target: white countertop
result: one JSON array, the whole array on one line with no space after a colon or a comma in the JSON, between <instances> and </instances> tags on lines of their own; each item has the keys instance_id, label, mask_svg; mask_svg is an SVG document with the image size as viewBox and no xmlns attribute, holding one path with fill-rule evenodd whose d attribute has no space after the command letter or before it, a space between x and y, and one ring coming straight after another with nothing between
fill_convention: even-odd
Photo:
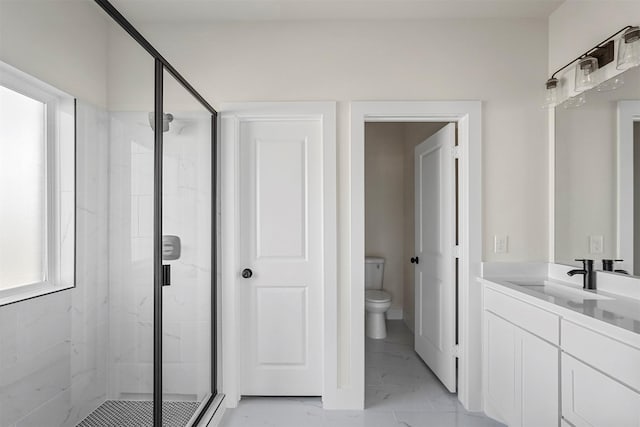
<instances>
[{"instance_id":1,"label":"white countertop","mask_svg":"<svg viewBox=\"0 0 640 427\"><path fill-rule=\"evenodd\" d=\"M552 305L622 328L640 335L640 300L600 290L585 290L570 283L564 283L556 279L541 275L531 276L518 275L511 277L483 277L478 279L482 282L496 284Z\"/></svg>"}]
</instances>

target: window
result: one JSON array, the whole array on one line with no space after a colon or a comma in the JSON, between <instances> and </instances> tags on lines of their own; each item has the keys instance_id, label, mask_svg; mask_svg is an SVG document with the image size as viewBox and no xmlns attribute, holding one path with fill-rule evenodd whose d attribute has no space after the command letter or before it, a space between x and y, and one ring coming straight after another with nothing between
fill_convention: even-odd
<instances>
[{"instance_id":1,"label":"window","mask_svg":"<svg viewBox=\"0 0 640 427\"><path fill-rule=\"evenodd\" d=\"M75 203L75 102L73 98L50 86L0 61L0 305L68 288L74 287Z\"/></svg>"}]
</instances>

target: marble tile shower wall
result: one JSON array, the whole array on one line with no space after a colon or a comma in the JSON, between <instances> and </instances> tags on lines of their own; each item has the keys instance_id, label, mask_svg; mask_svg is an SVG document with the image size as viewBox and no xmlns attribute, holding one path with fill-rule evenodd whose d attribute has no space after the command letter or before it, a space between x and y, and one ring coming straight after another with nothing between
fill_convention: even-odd
<instances>
[{"instance_id":1,"label":"marble tile shower wall","mask_svg":"<svg viewBox=\"0 0 640 427\"><path fill-rule=\"evenodd\" d=\"M107 253L108 153L107 147L108 117L106 112L78 101L77 118L77 247L76 285L74 289L0 307L0 426L9 427L74 426L105 400L107 391L108 289Z\"/></svg>"},{"instance_id":2,"label":"marble tile shower wall","mask_svg":"<svg viewBox=\"0 0 640 427\"><path fill-rule=\"evenodd\" d=\"M151 399L153 381L153 274L152 269L153 229L153 133L147 123L147 113L124 112L111 114L110 133L111 137L110 256L110 334L111 338L110 355L111 362L109 394L112 399ZM200 400L208 390L210 339L209 303L210 299L210 230L210 153L210 140L206 138L205 121L186 119L177 115L171 129L164 137L163 233L179 236L182 242L181 259L164 262L172 265L171 286L164 288L163 335L163 383L165 398Z\"/></svg>"}]
</instances>

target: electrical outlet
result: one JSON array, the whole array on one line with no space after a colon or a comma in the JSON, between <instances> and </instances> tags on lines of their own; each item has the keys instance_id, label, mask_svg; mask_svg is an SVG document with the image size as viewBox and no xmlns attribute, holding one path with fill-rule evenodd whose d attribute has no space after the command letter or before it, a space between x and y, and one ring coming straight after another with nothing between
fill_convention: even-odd
<instances>
[{"instance_id":1,"label":"electrical outlet","mask_svg":"<svg viewBox=\"0 0 640 427\"><path fill-rule=\"evenodd\" d=\"M495 235L494 238L494 252L497 253L507 253L508 251L508 236L504 235Z\"/></svg>"},{"instance_id":2,"label":"electrical outlet","mask_svg":"<svg viewBox=\"0 0 640 427\"><path fill-rule=\"evenodd\" d=\"M592 254L601 254L604 252L604 248L603 237L602 235L592 235L594 236L589 236L589 252Z\"/></svg>"}]
</instances>

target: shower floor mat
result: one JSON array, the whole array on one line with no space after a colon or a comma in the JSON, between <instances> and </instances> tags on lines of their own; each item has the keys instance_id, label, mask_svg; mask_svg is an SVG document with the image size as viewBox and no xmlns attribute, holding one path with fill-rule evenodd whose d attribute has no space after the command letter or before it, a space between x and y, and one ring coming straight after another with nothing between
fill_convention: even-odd
<instances>
[{"instance_id":1,"label":"shower floor mat","mask_svg":"<svg viewBox=\"0 0 640 427\"><path fill-rule=\"evenodd\" d=\"M105 402L101 405L76 426L79 427L153 427L153 403L150 401L137 401L111 400ZM196 411L200 402L176 401L163 402L163 427L184 427Z\"/></svg>"}]
</instances>

